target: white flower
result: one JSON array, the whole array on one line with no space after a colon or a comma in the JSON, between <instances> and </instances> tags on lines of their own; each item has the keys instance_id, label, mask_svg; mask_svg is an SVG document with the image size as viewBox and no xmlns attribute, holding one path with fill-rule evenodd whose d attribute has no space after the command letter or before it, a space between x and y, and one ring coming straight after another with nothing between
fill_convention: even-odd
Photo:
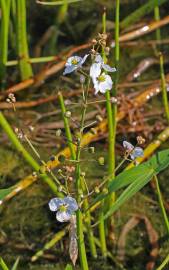
<instances>
[{"instance_id":1,"label":"white flower","mask_svg":"<svg viewBox=\"0 0 169 270\"><path fill-rule=\"evenodd\" d=\"M112 87L113 83L111 77L103 72L104 73L99 74L98 77L94 78L93 77L93 82L95 90L95 94L99 93L97 92L105 93L107 93L105 92L112 89Z\"/></svg>"},{"instance_id":2,"label":"white flower","mask_svg":"<svg viewBox=\"0 0 169 270\"><path fill-rule=\"evenodd\" d=\"M73 56L68 58L66 63L65 65L65 69L63 75L65 75L70 73L74 71L79 68L81 68L83 64L86 60L88 56L88 54L83 57L84 58L77 56Z\"/></svg>"},{"instance_id":3,"label":"white flower","mask_svg":"<svg viewBox=\"0 0 169 270\"><path fill-rule=\"evenodd\" d=\"M56 215L56 219L60 222L66 222L70 220L74 212L77 211L78 207L77 203L75 199L69 196L68 196L64 198L55 198L51 199L49 203L49 207L51 211L57 211Z\"/></svg>"},{"instance_id":4,"label":"white flower","mask_svg":"<svg viewBox=\"0 0 169 270\"><path fill-rule=\"evenodd\" d=\"M90 70L90 76L92 79L94 86L95 90L95 94L96 94L100 91L101 93L105 93L107 90L111 90L112 88L113 83L111 77L103 72L102 73L102 68L107 72L112 72L116 71L116 69L109 66L110 65L105 64L100 54L97 54L95 58L95 62L91 65Z\"/></svg>"},{"instance_id":5,"label":"white flower","mask_svg":"<svg viewBox=\"0 0 169 270\"><path fill-rule=\"evenodd\" d=\"M126 141L123 141L123 146L130 154L131 159L134 160L138 157L142 157L144 154L143 149L140 147L135 147L130 143Z\"/></svg>"},{"instance_id":6,"label":"white flower","mask_svg":"<svg viewBox=\"0 0 169 270\"><path fill-rule=\"evenodd\" d=\"M103 59L100 54L97 54L95 58L95 60L90 69L90 75L92 78L96 76L97 78L97 73L95 73L97 69L97 72L99 72L99 70L103 68L105 71L110 72L115 72L116 70L117 69L113 67L113 68L108 65L104 63Z\"/></svg>"}]
</instances>

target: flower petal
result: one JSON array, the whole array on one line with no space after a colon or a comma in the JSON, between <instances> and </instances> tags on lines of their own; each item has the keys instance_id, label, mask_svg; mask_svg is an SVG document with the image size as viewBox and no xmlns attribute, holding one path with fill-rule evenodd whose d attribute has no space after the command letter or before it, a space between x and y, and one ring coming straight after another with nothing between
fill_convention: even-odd
<instances>
[{"instance_id":1,"label":"flower petal","mask_svg":"<svg viewBox=\"0 0 169 270\"><path fill-rule=\"evenodd\" d=\"M72 212L68 210L64 211L58 211L56 214L56 219L60 222L68 222L70 219L72 215Z\"/></svg>"},{"instance_id":2,"label":"flower petal","mask_svg":"<svg viewBox=\"0 0 169 270\"><path fill-rule=\"evenodd\" d=\"M95 58L95 63L99 63L103 64L103 60L100 54L97 54Z\"/></svg>"},{"instance_id":3,"label":"flower petal","mask_svg":"<svg viewBox=\"0 0 169 270\"><path fill-rule=\"evenodd\" d=\"M136 147L133 152L132 154L136 157L134 158L141 157L144 155L144 152L142 148L140 147Z\"/></svg>"},{"instance_id":4,"label":"flower petal","mask_svg":"<svg viewBox=\"0 0 169 270\"><path fill-rule=\"evenodd\" d=\"M49 205L50 210L53 211L57 211L62 204L63 206L63 200L59 198L54 198L50 200L48 205Z\"/></svg>"},{"instance_id":5,"label":"flower petal","mask_svg":"<svg viewBox=\"0 0 169 270\"><path fill-rule=\"evenodd\" d=\"M126 141L123 141L123 146L126 150L131 151L134 149L134 146L130 143Z\"/></svg>"},{"instance_id":6,"label":"flower petal","mask_svg":"<svg viewBox=\"0 0 169 270\"><path fill-rule=\"evenodd\" d=\"M99 91L99 83L97 79L95 78L92 79L93 81L95 92L95 96Z\"/></svg>"},{"instance_id":7,"label":"flower petal","mask_svg":"<svg viewBox=\"0 0 169 270\"><path fill-rule=\"evenodd\" d=\"M69 65L71 66L67 66L64 71L63 74L64 75L68 74L72 72L77 69L77 66L75 65Z\"/></svg>"},{"instance_id":8,"label":"flower petal","mask_svg":"<svg viewBox=\"0 0 169 270\"><path fill-rule=\"evenodd\" d=\"M105 71L110 72L115 72L116 70L116 68L112 67L111 67L108 65L103 63L102 66Z\"/></svg>"},{"instance_id":9,"label":"flower petal","mask_svg":"<svg viewBox=\"0 0 169 270\"><path fill-rule=\"evenodd\" d=\"M68 205L68 210L72 211L73 212L77 210L78 209L78 205L75 199L69 196L68 196L63 199L64 203L64 204Z\"/></svg>"},{"instance_id":10,"label":"flower petal","mask_svg":"<svg viewBox=\"0 0 169 270\"><path fill-rule=\"evenodd\" d=\"M100 74L101 72L101 64L99 63L93 63L90 68L90 77L93 79L97 78Z\"/></svg>"},{"instance_id":11,"label":"flower petal","mask_svg":"<svg viewBox=\"0 0 169 270\"><path fill-rule=\"evenodd\" d=\"M106 93L106 91L108 91L112 89L113 82L112 81L110 76L109 75L105 75L105 81L104 82L100 82L99 85L99 91L102 93Z\"/></svg>"},{"instance_id":12,"label":"flower petal","mask_svg":"<svg viewBox=\"0 0 169 270\"><path fill-rule=\"evenodd\" d=\"M89 55L90 54L86 54L80 61L80 64L83 65L83 64L86 60Z\"/></svg>"}]
</instances>

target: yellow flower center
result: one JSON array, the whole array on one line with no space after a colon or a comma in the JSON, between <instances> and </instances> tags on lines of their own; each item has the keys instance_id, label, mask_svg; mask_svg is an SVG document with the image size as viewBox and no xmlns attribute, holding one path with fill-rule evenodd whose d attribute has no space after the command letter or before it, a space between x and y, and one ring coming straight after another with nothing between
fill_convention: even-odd
<instances>
[{"instance_id":1,"label":"yellow flower center","mask_svg":"<svg viewBox=\"0 0 169 270\"><path fill-rule=\"evenodd\" d=\"M76 59L72 59L71 63L73 64L71 65L77 65L78 64L78 60Z\"/></svg>"},{"instance_id":2,"label":"yellow flower center","mask_svg":"<svg viewBox=\"0 0 169 270\"><path fill-rule=\"evenodd\" d=\"M65 212L67 209L67 205L61 205L59 209L61 212Z\"/></svg>"},{"instance_id":3,"label":"yellow flower center","mask_svg":"<svg viewBox=\"0 0 169 270\"><path fill-rule=\"evenodd\" d=\"M100 75L98 78L99 83L100 82L104 82L106 80L104 75Z\"/></svg>"}]
</instances>

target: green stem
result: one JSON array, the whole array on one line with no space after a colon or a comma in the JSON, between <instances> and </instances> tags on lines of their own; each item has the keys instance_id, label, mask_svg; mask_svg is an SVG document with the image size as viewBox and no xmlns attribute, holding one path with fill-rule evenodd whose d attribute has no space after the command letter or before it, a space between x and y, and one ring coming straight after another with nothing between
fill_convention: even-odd
<instances>
[{"instance_id":1,"label":"green stem","mask_svg":"<svg viewBox=\"0 0 169 270\"><path fill-rule=\"evenodd\" d=\"M90 79L88 79L88 82L86 90L84 95L83 102L84 102L81 119L80 126L80 132L78 140L76 155L76 159L77 163L76 168L76 180L75 184L77 197L77 200L80 205L81 201L81 183L80 164L81 144L81 140L82 138L84 125L85 117L87 106L87 100L89 87L90 83ZM83 229L84 231L83 224L83 220L81 211L78 208L77 215L77 225L78 245L80 254L80 258L82 270L88 270L88 264L87 259L85 246L84 239L84 234Z\"/></svg>"},{"instance_id":2,"label":"green stem","mask_svg":"<svg viewBox=\"0 0 169 270\"><path fill-rule=\"evenodd\" d=\"M166 265L167 264L169 263L169 255L167 255L167 256L160 266L155 270L162 270Z\"/></svg>"},{"instance_id":3,"label":"green stem","mask_svg":"<svg viewBox=\"0 0 169 270\"><path fill-rule=\"evenodd\" d=\"M101 247L102 256L105 257L107 257L107 250L106 241L105 228L104 217L103 219L104 215L103 209L101 212L100 210L99 219L99 232ZM101 208L104 209L104 205L102 202Z\"/></svg>"},{"instance_id":4,"label":"green stem","mask_svg":"<svg viewBox=\"0 0 169 270\"><path fill-rule=\"evenodd\" d=\"M72 143L72 136L70 128L69 121L67 117L65 117L66 109L64 104L64 100L61 92L58 93L58 94L61 107L63 122L64 120L64 124L67 140L68 138L68 145L70 149L71 153L71 157L73 161L74 160L76 159L76 154L74 146ZM97 256L96 249L95 245L93 232L91 226L91 220L90 211L87 211L86 213L87 219L86 223L88 230L88 237L91 253L94 258L98 257ZM86 109L86 105L82 113L81 128L81 132L83 132L84 122L85 115ZM82 191L85 192L85 188L86 189L83 181L80 181L80 185L79 189L82 188ZM89 208L88 199L85 199L84 204L84 208L87 209ZM87 100L86 101L87 103ZM80 159L80 156L79 157Z\"/></svg>"},{"instance_id":5,"label":"green stem","mask_svg":"<svg viewBox=\"0 0 169 270\"><path fill-rule=\"evenodd\" d=\"M164 70L164 65L163 56L160 52L160 69L161 81L162 95L163 99L163 103L164 107L167 120L168 124L169 122L169 106L168 102L167 89L165 77Z\"/></svg>"},{"instance_id":6,"label":"green stem","mask_svg":"<svg viewBox=\"0 0 169 270\"><path fill-rule=\"evenodd\" d=\"M24 0L16 0L17 2L17 45L19 61L20 71L21 76L22 80L28 79L28 78L32 77L33 74L31 65L29 61L29 56L27 39L26 20L26 1Z\"/></svg>"},{"instance_id":7,"label":"green stem","mask_svg":"<svg viewBox=\"0 0 169 270\"><path fill-rule=\"evenodd\" d=\"M10 140L18 151L20 153L21 153L24 158L31 166L36 172L39 172L40 168L39 164L35 161L33 157L31 156L20 142L9 124L6 119L2 113L1 111L0 114L0 124L8 136ZM58 189L56 185L51 178L48 177L47 174L43 173L44 174L40 174L40 176L49 186L54 193L60 196Z\"/></svg>"},{"instance_id":8,"label":"green stem","mask_svg":"<svg viewBox=\"0 0 169 270\"><path fill-rule=\"evenodd\" d=\"M60 103L62 114L62 116L64 123L65 130L67 139L68 139L68 145L70 149L71 155L71 157L74 161L76 158L76 154L72 139L72 136L69 123L69 119L65 116L66 110L64 103L63 97L61 92L59 92L58 95Z\"/></svg>"},{"instance_id":9,"label":"green stem","mask_svg":"<svg viewBox=\"0 0 169 270\"><path fill-rule=\"evenodd\" d=\"M6 66L8 55L8 38L9 24L10 10L10 6L11 0L0 0L0 5L2 14L1 19L0 39L0 83L2 90L5 86L6 78Z\"/></svg>"},{"instance_id":10,"label":"green stem","mask_svg":"<svg viewBox=\"0 0 169 270\"><path fill-rule=\"evenodd\" d=\"M89 209L89 205L88 198L86 198L83 203L84 205L84 209L86 212L85 218L85 222L87 230L87 233L89 244L92 257L96 258L97 257L97 253L96 248L94 237L93 230L91 226L91 216L90 211L86 210ZM83 192L86 191L86 187L83 178L81 182Z\"/></svg>"},{"instance_id":11,"label":"green stem","mask_svg":"<svg viewBox=\"0 0 169 270\"><path fill-rule=\"evenodd\" d=\"M155 4L154 11L154 17L156 21L159 21L160 19L160 12L158 4L158 0L154 0ZM156 39L157 41L161 40L161 32L159 27L157 30L156 28Z\"/></svg>"},{"instance_id":12,"label":"green stem","mask_svg":"<svg viewBox=\"0 0 169 270\"><path fill-rule=\"evenodd\" d=\"M51 2L45 1L35 1L39 4L44 5L52 5L50 6L55 5L63 5L65 2L65 0L61 0L63 1L55 1ZM67 0L67 4L75 3L81 1L84 1L82 0Z\"/></svg>"},{"instance_id":13,"label":"green stem","mask_svg":"<svg viewBox=\"0 0 169 270\"><path fill-rule=\"evenodd\" d=\"M32 63L39 63L50 62L55 61L56 57L57 56L47 56L45 57L29 58L29 62ZM19 61L17 60L10 60L12 61L8 61L6 64L6 66L10 66L8 67L18 65Z\"/></svg>"},{"instance_id":14,"label":"green stem","mask_svg":"<svg viewBox=\"0 0 169 270\"><path fill-rule=\"evenodd\" d=\"M169 235L169 222L166 212L163 202L162 194L161 193L159 184L157 176L154 176L155 181L156 185L158 198L160 207L161 208L161 212L163 217L167 232Z\"/></svg>"}]
</instances>

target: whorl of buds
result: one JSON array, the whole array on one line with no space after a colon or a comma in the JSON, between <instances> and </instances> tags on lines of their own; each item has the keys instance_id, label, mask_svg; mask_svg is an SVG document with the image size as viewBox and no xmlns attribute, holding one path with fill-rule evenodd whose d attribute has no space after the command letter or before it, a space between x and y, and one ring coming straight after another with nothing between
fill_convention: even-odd
<instances>
[{"instance_id":1,"label":"whorl of buds","mask_svg":"<svg viewBox=\"0 0 169 270\"><path fill-rule=\"evenodd\" d=\"M15 103L16 101L16 99L13 93L9 93L8 96L9 97L5 100L9 103Z\"/></svg>"},{"instance_id":2,"label":"whorl of buds","mask_svg":"<svg viewBox=\"0 0 169 270\"><path fill-rule=\"evenodd\" d=\"M141 136L137 136L137 141L139 145L141 145L145 143L145 139Z\"/></svg>"}]
</instances>

